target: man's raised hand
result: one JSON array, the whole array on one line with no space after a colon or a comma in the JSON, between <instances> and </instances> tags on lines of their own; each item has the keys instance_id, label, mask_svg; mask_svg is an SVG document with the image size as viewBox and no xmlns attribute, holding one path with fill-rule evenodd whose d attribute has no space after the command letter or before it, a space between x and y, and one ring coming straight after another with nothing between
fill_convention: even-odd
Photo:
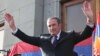
<instances>
[{"instance_id":1,"label":"man's raised hand","mask_svg":"<svg viewBox=\"0 0 100 56\"><path fill-rule=\"evenodd\" d=\"M83 9L82 7L83 12L87 18L87 23L94 23L93 14L92 8L91 7L91 3L89 1L85 1L83 4Z\"/></svg>"},{"instance_id":2,"label":"man's raised hand","mask_svg":"<svg viewBox=\"0 0 100 56\"><path fill-rule=\"evenodd\" d=\"M8 24L12 31L15 31L16 29L15 22L14 24L14 19L12 15L8 13L7 12L4 16L6 21L7 21Z\"/></svg>"}]
</instances>

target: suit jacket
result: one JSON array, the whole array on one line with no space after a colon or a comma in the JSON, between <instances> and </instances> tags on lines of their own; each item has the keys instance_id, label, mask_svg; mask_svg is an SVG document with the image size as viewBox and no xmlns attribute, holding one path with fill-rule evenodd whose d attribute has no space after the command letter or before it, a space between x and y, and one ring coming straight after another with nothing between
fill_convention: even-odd
<instances>
[{"instance_id":1,"label":"suit jacket","mask_svg":"<svg viewBox=\"0 0 100 56\"><path fill-rule=\"evenodd\" d=\"M82 33L80 34L77 33L73 31L71 32L65 32L61 31L60 38L58 41L57 45L55 46L53 46L51 42L51 38L52 38L50 34L43 34L39 37L29 36L24 33L18 29L17 33L15 34L13 34L23 41L33 45L35 45L39 47L41 47L42 51L42 52L44 55L45 56L77 56L77 54L73 51L74 47L74 45L83 40L91 36L93 30L94 29L88 26L86 26L86 27Z\"/></svg>"}]
</instances>

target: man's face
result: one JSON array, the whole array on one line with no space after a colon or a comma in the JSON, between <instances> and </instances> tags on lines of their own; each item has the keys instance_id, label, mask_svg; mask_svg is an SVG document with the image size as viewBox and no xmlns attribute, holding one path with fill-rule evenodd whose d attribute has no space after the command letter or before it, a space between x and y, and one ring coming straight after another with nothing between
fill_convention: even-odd
<instances>
[{"instance_id":1,"label":"man's face","mask_svg":"<svg viewBox=\"0 0 100 56\"><path fill-rule=\"evenodd\" d=\"M58 24L58 23L56 19L48 19L47 21L47 25L49 33L52 35L57 35L61 29L61 24Z\"/></svg>"}]
</instances>

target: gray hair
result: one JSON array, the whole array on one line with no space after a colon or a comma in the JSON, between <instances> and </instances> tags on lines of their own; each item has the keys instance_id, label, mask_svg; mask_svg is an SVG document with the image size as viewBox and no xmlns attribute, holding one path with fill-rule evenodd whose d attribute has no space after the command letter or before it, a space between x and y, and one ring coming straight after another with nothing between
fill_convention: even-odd
<instances>
[{"instance_id":1,"label":"gray hair","mask_svg":"<svg viewBox=\"0 0 100 56\"><path fill-rule=\"evenodd\" d=\"M62 23L61 22L61 18L60 20L58 17L51 17L46 20L54 19L57 20L58 24Z\"/></svg>"}]
</instances>

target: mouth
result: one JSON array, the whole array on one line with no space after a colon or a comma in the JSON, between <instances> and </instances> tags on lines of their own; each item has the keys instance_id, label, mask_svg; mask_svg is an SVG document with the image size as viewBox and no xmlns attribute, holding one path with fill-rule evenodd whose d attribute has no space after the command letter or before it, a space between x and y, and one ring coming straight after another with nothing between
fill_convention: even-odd
<instances>
[{"instance_id":1,"label":"mouth","mask_svg":"<svg viewBox=\"0 0 100 56\"><path fill-rule=\"evenodd\" d=\"M52 33L51 35L54 36L56 35Z\"/></svg>"},{"instance_id":2,"label":"mouth","mask_svg":"<svg viewBox=\"0 0 100 56\"><path fill-rule=\"evenodd\" d=\"M55 31L51 31L50 33L51 35L55 35L57 33Z\"/></svg>"}]
</instances>

